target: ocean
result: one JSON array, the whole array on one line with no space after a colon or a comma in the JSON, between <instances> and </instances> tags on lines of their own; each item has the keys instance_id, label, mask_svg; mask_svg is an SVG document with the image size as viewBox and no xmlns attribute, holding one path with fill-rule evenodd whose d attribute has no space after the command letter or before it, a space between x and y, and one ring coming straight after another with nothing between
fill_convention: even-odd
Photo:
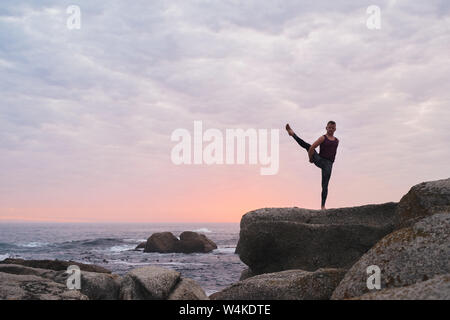
<instances>
[{"instance_id":1,"label":"ocean","mask_svg":"<svg viewBox=\"0 0 450 320\"><path fill-rule=\"evenodd\" d=\"M198 282L207 295L221 290L238 281L241 273L247 267L240 260L238 255L234 253L239 237L239 223L186 223L182 224L156 223L7 223L0 223L0 261L7 258L72 260L83 263L99 265L108 269L114 273L122 275L133 268L150 265L172 269L180 272L182 277L190 278ZM189 254L177 253L146 253L134 250L139 243L143 242L154 233L166 231L172 232L176 237L184 231L193 231L204 234L216 243L219 248L209 253L193 253Z\"/></svg>"}]
</instances>

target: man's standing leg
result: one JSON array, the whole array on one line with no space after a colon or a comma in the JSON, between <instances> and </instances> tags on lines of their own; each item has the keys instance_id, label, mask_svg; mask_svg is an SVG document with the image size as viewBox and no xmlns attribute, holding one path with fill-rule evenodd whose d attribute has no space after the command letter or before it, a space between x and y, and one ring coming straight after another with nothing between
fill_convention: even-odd
<instances>
[{"instance_id":1,"label":"man's standing leg","mask_svg":"<svg viewBox=\"0 0 450 320\"><path fill-rule=\"evenodd\" d=\"M333 162L326 160L323 165L322 168L322 192L321 196L322 200L321 202L321 206L322 210L324 208L328 193L328 186L331 175Z\"/></svg>"}]
</instances>

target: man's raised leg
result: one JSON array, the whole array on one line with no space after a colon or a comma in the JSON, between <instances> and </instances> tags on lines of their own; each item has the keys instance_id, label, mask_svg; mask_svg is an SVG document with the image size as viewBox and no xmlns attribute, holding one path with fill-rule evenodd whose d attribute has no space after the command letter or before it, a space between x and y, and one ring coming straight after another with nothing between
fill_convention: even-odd
<instances>
[{"instance_id":1,"label":"man's raised leg","mask_svg":"<svg viewBox=\"0 0 450 320\"><path fill-rule=\"evenodd\" d=\"M294 133L293 137L299 145L306 149L306 151L310 151L309 150L311 146L312 145L306 142L300 138Z\"/></svg>"},{"instance_id":2,"label":"man's raised leg","mask_svg":"<svg viewBox=\"0 0 450 320\"><path fill-rule=\"evenodd\" d=\"M311 146L311 145L300 138L298 137L290 127L289 124L286 124L286 130L287 130L289 135L293 137L297 142L297 143L308 151Z\"/></svg>"}]
</instances>

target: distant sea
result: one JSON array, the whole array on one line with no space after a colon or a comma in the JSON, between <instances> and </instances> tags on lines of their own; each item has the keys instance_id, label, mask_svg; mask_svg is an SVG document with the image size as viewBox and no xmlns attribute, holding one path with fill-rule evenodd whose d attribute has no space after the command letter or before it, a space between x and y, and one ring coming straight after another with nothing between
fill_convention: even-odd
<instances>
[{"instance_id":1,"label":"distant sea","mask_svg":"<svg viewBox=\"0 0 450 320\"><path fill-rule=\"evenodd\" d=\"M170 224L154 223L109 223L0 223L0 261L7 258L72 260L83 263L100 265L110 270L114 273L122 275L133 268L150 265L173 269L180 272L183 277L191 278L198 282L208 295L223 289L238 281L241 273L246 267L234 252L239 238L239 223ZM216 243L219 248L209 253L194 253L190 254L174 253L163 254L157 253L146 253L142 251L133 251L136 246L147 239L152 233L165 231L171 232L176 236L185 231L193 231L204 234Z\"/></svg>"}]
</instances>

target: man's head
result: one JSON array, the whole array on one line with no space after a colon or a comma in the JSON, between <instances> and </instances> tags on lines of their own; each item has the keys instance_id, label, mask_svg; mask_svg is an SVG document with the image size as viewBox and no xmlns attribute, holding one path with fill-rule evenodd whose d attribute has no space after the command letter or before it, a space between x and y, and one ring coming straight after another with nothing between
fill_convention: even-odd
<instances>
[{"instance_id":1,"label":"man's head","mask_svg":"<svg viewBox=\"0 0 450 320\"><path fill-rule=\"evenodd\" d=\"M335 121L329 121L327 124L326 128L328 136L329 135L333 135L336 130L336 125Z\"/></svg>"}]
</instances>

